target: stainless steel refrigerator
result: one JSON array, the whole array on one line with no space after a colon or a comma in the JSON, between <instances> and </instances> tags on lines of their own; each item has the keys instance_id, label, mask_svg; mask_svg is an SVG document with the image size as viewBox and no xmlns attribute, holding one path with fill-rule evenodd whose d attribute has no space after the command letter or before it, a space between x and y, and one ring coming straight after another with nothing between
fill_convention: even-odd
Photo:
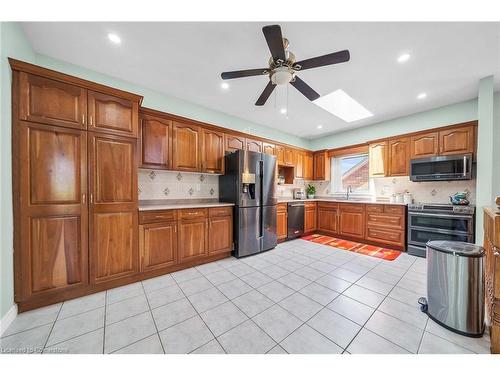
<instances>
[{"instance_id":1,"label":"stainless steel refrigerator","mask_svg":"<svg viewBox=\"0 0 500 375\"><path fill-rule=\"evenodd\" d=\"M234 239L235 243L234 256L239 257L246 256L268 250L277 246L276 220L276 157L271 155L249 151L238 150L225 156L225 175L219 176L219 201L234 203Z\"/></svg>"}]
</instances>

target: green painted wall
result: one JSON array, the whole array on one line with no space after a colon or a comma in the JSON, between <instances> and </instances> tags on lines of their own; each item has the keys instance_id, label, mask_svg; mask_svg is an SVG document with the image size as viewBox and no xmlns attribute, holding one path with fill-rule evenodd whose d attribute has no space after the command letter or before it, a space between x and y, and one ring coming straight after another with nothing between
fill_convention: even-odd
<instances>
[{"instance_id":1,"label":"green painted wall","mask_svg":"<svg viewBox=\"0 0 500 375\"><path fill-rule=\"evenodd\" d=\"M496 92L494 96L493 111L493 121L494 125L493 134L493 174L492 202L492 205L495 205L495 198L500 195L500 173L498 164L500 161L500 92Z\"/></svg>"},{"instance_id":2,"label":"green painted wall","mask_svg":"<svg viewBox=\"0 0 500 375\"><path fill-rule=\"evenodd\" d=\"M313 150L341 147L365 142L376 139L429 129L435 127L475 120L477 119L477 99L467 101L458 103L394 119L339 133L334 134L311 141L310 145Z\"/></svg>"},{"instance_id":3,"label":"green painted wall","mask_svg":"<svg viewBox=\"0 0 500 375\"><path fill-rule=\"evenodd\" d=\"M10 176L12 175L11 156L11 71L6 57L12 57L30 62L35 62L35 54L20 27L17 23L0 22L0 73L1 77L0 92L0 174L1 178L0 189L0 261L0 317L3 317L13 304L13 228L12 205L12 185Z\"/></svg>"}]
</instances>

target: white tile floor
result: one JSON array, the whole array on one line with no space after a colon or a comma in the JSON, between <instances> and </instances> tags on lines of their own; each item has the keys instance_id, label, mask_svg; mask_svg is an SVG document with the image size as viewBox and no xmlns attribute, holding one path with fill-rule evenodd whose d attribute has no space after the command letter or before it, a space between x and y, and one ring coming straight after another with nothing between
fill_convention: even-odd
<instances>
[{"instance_id":1,"label":"white tile floor","mask_svg":"<svg viewBox=\"0 0 500 375\"><path fill-rule=\"evenodd\" d=\"M431 321L418 308L417 299L426 293L426 260L403 254L394 261L386 261L301 240L282 243L272 251L242 259L230 258L126 286L20 314L0 339L1 352L68 353L364 353L489 353L489 337L474 339L454 334Z\"/></svg>"}]
</instances>

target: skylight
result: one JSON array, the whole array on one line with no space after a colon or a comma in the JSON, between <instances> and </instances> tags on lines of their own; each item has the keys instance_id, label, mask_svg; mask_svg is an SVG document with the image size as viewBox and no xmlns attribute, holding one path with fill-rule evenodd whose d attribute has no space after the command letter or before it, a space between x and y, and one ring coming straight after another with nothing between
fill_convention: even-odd
<instances>
[{"instance_id":1,"label":"skylight","mask_svg":"<svg viewBox=\"0 0 500 375\"><path fill-rule=\"evenodd\" d=\"M352 122L373 116L373 114L341 89L338 90L314 100L313 103L336 116L347 122Z\"/></svg>"}]
</instances>

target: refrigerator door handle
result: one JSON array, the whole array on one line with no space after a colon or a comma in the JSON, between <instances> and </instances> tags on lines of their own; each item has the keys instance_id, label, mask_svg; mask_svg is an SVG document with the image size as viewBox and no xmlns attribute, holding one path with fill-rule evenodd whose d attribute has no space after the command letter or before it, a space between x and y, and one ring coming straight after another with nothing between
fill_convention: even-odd
<instances>
[{"instance_id":1,"label":"refrigerator door handle","mask_svg":"<svg viewBox=\"0 0 500 375\"><path fill-rule=\"evenodd\" d=\"M260 214L259 229L259 236L262 240L263 236L263 208L262 210L263 202L263 178L264 172L263 174L264 165L264 161L259 159L258 164L259 181L260 199L260 208L259 208L261 215Z\"/></svg>"}]
</instances>

